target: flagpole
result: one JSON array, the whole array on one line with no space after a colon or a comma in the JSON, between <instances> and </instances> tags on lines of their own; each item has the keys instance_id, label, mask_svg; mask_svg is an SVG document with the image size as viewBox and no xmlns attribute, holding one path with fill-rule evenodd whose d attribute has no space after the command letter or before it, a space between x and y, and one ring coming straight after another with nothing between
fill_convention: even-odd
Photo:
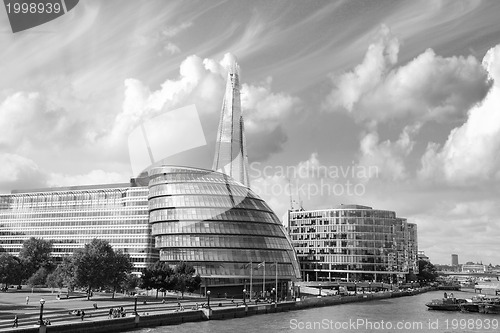
<instances>
[{"instance_id":1,"label":"flagpole","mask_svg":"<svg viewBox=\"0 0 500 333\"><path fill-rule=\"evenodd\" d=\"M252 286L253 282L252 284L253 271L252 260L250 263L250 294L249 301L252 301Z\"/></svg>"},{"instance_id":2,"label":"flagpole","mask_svg":"<svg viewBox=\"0 0 500 333\"><path fill-rule=\"evenodd\" d=\"M264 264L263 279L263 297L264 299L266 295L265 292L265 267L266 269L265 261L263 262Z\"/></svg>"}]
</instances>

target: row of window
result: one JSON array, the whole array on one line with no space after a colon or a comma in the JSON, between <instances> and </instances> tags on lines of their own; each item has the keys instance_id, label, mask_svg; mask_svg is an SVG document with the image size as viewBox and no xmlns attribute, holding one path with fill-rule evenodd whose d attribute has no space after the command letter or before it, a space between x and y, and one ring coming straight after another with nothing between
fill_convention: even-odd
<instances>
[{"instance_id":1,"label":"row of window","mask_svg":"<svg viewBox=\"0 0 500 333\"><path fill-rule=\"evenodd\" d=\"M180 208L178 209L171 209L155 210L150 213L150 222L152 223L161 221L176 220L216 220L239 221L245 221L281 224L278 219L274 214L268 212L260 211L247 210L233 209L229 210L208 208Z\"/></svg>"},{"instance_id":2,"label":"row of window","mask_svg":"<svg viewBox=\"0 0 500 333\"><path fill-rule=\"evenodd\" d=\"M110 210L108 206L106 210L52 210L54 209L35 211L30 209L25 211L12 210L0 211L0 220L16 219L20 220L25 219L63 218L69 218L92 217L96 216L103 217L110 217L115 218L123 216L148 216L148 211L147 206L143 206L136 209L114 209Z\"/></svg>"},{"instance_id":3,"label":"row of window","mask_svg":"<svg viewBox=\"0 0 500 333\"><path fill-rule=\"evenodd\" d=\"M242 186L230 177L228 177L219 173L209 172L211 173L174 173L162 174L156 175L151 178L149 182L149 186L160 184L169 183L179 183L183 182L188 183L216 183L229 184L231 185Z\"/></svg>"},{"instance_id":4,"label":"row of window","mask_svg":"<svg viewBox=\"0 0 500 333\"><path fill-rule=\"evenodd\" d=\"M367 218L338 218L312 219L313 220L308 219L290 220L290 227L301 227L303 228L312 227L319 230L329 229L326 227L321 227L324 226L349 225L364 226L382 226L398 228L399 230L403 230L406 226L406 220L398 219Z\"/></svg>"},{"instance_id":5,"label":"row of window","mask_svg":"<svg viewBox=\"0 0 500 333\"><path fill-rule=\"evenodd\" d=\"M164 236L155 236L155 243L157 248L202 247L235 248L278 249L292 249L285 238L254 236L244 236L216 235L164 235Z\"/></svg>"},{"instance_id":6,"label":"row of window","mask_svg":"<svg viewBox=\"0 0 500 333\"><path fill-rule=\"evenodd\" d=\"M190 195L197 194L220 195L224 195L228 196L233 195L240 197L246 197L257 198L251 191L244 187L240 186L228 186L221 184L199 184L179 183L174 184L165 184L152 186L150 187L149 196L150 199L158 196L173 195Z\"/></svg>"},{"instance_id":7,"label":"row of window","mask_svg":"<svg viewBox=\"0 0 500 333\"><path fill-rule=\"evenodd\" d=\"M99 235L108 235L139 234L143 234L149 237L150 232L149 228L145 228L143 226L136 228L125 228L127 229L119 228L112 229L106 228L84 228L84 227L73 229L60 228L54 229L37 229L18 228L13 232L20 234L24 234L32 236L43 236L66 235L77 235L75 236L92 234ZM0 234L1 235L3 231Z\"/></svg>"},{"instance_id":8,"label":"row of window","mask_svg":"<svg viewBox=\"0 0 500 333\"><path fill-rule=\"evenodd\" d=\"M168 207L219 207L230 208L234 207L267 211L270 211L269 207L261 200L246 197L212 196L214 195L209 196L203 195L191 196L186 195L182 196L174 196L156 197L149 200L149 209L151 210Z\"/></svg>"},{"instance_id":9,"label":"row of window","mask_svg":"<svg viewBox=\"0 0 500 333\"><path fill-rule=\"evenodd\" d=\"M208 263L206 264L202 263L200 264L193 264L196 272L203 276L211 275L244 276L250 277L250 263L213 263L215 264ZM293 276L294 273L292 265L278 263L277 265L273 263L266 263L266 279L272 280L276 273L276 265L278 268L278 277L288 276ZM263 263L259 268L258 263L252 263L252 276L255 278L262 278L264 273Z\"/></svg>"},{"instance_id":10,"label":"row of window","mask_svg":"<svg viewBox=\"0 0 500 333\"><path fill-rule=\"evenodd\" d=\"M68 220L60 219L44 220L20 222L15 220L5 221L0 220L0 232L4 231L7 232L14 232L20 228L34 228L41 227L45 228L58 227L91 227L100 226L104 227L115 226L122 226L126 228L130 228L134 226L143 227L148 224L149 220L146 218L135 219L131 220L125 219L115 219L111 220L103 219L90 219L78 219Z\"/></svg>"},{"instance_id":11,"label":"row of window","mask_svg":"<svg viewBox=\"0 0 500 333\"><path fill-rule=\"evenodd\" d=\"M100 238L100 233L98 234L90 235L84 238L83 237L75 238L74 235L67 236L54 234L50 239L55 244L61 243L78 244L86 244L91 242L95 238ZM154 244L150 237L130 238L133 237L119 238L124 236L110 235L105 238L111 245L116 244L143 243L146 248L150 244ZM27 239L32 236L43 236L43 234L37 235L32 235L31 233L28 235L22 235L12 236L12 238L4 237L2 239L1 247L7 244L21 244ZM64 237L71 237L66 243Z\"/></svg>"},{"instance_id":12,"label":"row of window","mask_svg":"<svg viewBox=\"0 0 500 333\"><path fill-rule=\"evenodd\" d=\"M238 249L179 249L172 248L165 250L160 250L160 260L165 261L208 261L245 262L253 261L254 262L290 262L290 256L286 251L278 250Z\"/></svg>"},{"instance_id":13,"label":"row of window","mask_svg":"<svg viewBox=\"0 0 500 333\"><path fill-rule=\"evenodd\" d=\"M338 217L370 217L391 218L395 219L396 215L395 212L391 211L378 210L368 209L357 209L353 210L341 209L331 209L333 210L306 211L290 212L290 219L306 219L315 218Z\"/></svg>"},{"instance_id":14,"label":"row of window","mask_svg":"<svg viewBox=\"0 0 500 333\"><path fill-rule=\"evenodd\" d=\"M247 223L236 222L204 221L174 221L170 222L161 222L152 224L152 235L169 234L177 234L182 233L189 234L202 233L250 235L277 236L283 236L283 232L279 226L275 224L259 223L259 224L247 222Z\"/></svg>"},{"instance_id":15,"label":"row of window","mask_svg":"<svg viewBox=\"0 0 500 333\"><path fill-rule=\"evenodd\" d=\"M328 232L324 232L320 233L311 231L304 233L289 233L293 239L305 239L309 240L324 239L326 240L331 239L384 239L388 240L399 239L404 239L404 233L397 233L387 232L387 230L381 230L378 228L375 230L370 231L368 230L351 230L345 229ZM373 237L369 236L371 235L376 235Z\"/></svg>"}]
</instances>

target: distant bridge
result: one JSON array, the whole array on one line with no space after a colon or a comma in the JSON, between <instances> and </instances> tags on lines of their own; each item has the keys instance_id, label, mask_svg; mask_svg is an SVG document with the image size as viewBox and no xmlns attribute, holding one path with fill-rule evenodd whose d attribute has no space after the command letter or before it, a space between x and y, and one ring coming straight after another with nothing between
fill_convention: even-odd
<instances>
[{"instance_id":1,"label":"distant bridge","mask_svg":"<svg viewBox=\"0 0 500 333\"><path fill-rule=\"evenodd\" d=\"M500 273L482 272L459 272L441 271L436 272L440 275L449 276L462 276L481 277L485 277L494 278L495 280L499 280L500 278Z\"/></svg>"}]
</instances>

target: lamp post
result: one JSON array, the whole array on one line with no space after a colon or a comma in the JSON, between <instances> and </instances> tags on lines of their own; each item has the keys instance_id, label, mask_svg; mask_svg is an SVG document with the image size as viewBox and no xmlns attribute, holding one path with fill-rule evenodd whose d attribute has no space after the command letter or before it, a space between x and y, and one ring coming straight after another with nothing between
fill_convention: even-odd
<instances>
[{"instance_id":1,"label":"lamp post","mask_svg":"<svg viewBox=\"0 0 500 333\"><path fill-rule=\"evenodd\" d=\"M208 291L207 292L207 304L209 310L210 308L210 292L211 294L210 290Z\"/></svg>"},{"instance_id":2,"label":"lamp post","mask_svg":"<svg viewBox=\"0 0 500 333\"><path fill-rule=\"evenodd\" d=\"M243 289L243 303L245 307L246 305L246 289Z\"/></svg>"},{"instance_id":3,"label":"lamp post","mask_svg":"<svg viewBox=\"0 0 500 333\"><path fill-rule=\"evenodd\" d=\"M322 284L320 282L319 287L319 295L317 296L321 297L322 293L321 295L322 288Z\"/></svg>"},{"instance_id":4,"label":"lamp post","mask_svg":"<svg viewBox=\"0 0 500 333\"><path fill-rule=\"evenodd\" d=\"M138 297L137 292L134 296L134 313L137 317L137 303Z\"/></svg>"},{"instance_id":5,"label":"lamp post","mask_svg":"<svg viewBox=\"0 0 500 333\"><path fill-rule=\"evenodd\" d=\"M44 326L43 317L43 309L45 301L42 297L40 300L40 314L39 318L40 326Z\"/></svg>"}]
</instances>

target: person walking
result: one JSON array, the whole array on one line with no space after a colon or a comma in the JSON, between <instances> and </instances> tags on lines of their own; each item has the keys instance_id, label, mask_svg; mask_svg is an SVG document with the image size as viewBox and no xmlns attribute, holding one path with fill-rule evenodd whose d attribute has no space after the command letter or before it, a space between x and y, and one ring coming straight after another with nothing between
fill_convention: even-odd
<instances>
[{"instance_id":1,"label":"person walking","mask_svg":"<svg viewBox=\"0 0 500 333\"><path fill-rule=\"evenodd\" d=\"M30 304L29 303L29 296L26 296L26 305Z\"/></svg>"},{"instance_id":2,"label":"person walking","mask_svg":"<svg viewBox=\"0 0 500 333\"><path fill-rule=\"evenodd\" d=\"M18 317L19 316L15 315L13 323L13 326L11 327L16 328L18 327Z\"/></svg>"},{"instance_id":3,"label":"person walking","mask_svg":"<svg viewBox=\"0 0 500 333\"><path fill-rule=\"evenodd\" d=\"M83 322L85 314L85 313L83 309L81 311L81 319Z\"/></svg>"}]
</instances>

